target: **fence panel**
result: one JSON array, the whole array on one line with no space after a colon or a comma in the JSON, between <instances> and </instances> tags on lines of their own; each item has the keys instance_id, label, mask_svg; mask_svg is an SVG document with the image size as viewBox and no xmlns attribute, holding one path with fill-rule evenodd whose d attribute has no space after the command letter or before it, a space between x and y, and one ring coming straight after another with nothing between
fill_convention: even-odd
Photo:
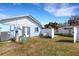
<instances>
[{"instance_id":1,"label":"fence panel","mask_svg":"<svg viewBox=\"0 0 79 59\"><path fill-rule=\"evenodd\" d=\"M43 29L42 28L41 33L43 36L47 36L53 38L54 36L54 29Z\"/></svg>"}]
</instances>

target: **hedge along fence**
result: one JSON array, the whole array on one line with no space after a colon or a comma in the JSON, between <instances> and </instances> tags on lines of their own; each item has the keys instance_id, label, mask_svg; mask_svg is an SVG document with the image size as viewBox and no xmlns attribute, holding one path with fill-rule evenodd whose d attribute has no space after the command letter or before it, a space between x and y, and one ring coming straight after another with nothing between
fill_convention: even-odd
<instances>
[{"instance_id":1,"label":"hedge along fence","mask_svg":"<svg viewBox=\"0 0 79 59\"><path fill-rule=\"evenodd\" d=\"M41 35L45 37L49 37L54 38L54 29L42 29L41 31Z\"/></svg>"}]
</instances>

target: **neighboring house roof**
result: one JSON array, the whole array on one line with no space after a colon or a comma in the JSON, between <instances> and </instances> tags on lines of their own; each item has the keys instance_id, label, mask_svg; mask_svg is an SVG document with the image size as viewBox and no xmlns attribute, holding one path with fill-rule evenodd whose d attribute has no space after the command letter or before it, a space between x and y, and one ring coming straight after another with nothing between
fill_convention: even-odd
<instances>
[{"instance_id":1,"label":"neighboring house roof","mask_svg":"<svg viewBox=\"0 0 79 59\"><path fill-rule=\"evenodd\" d=\"M29 16L23 15L24 16L19 16L13 17L2 19L1 18L0 23L4 23L16 20L16 19L19 20L19 18L30 18L28 20L35 23L39 26L42 27L41 23L33 17L30 15Z\"/></svg>"},{"instance_id":2,"label":"neighboring house roof","mask_svg":"<svg viewBox=\"0 0 79 59\"><path fill-rule=\"evenodd\" d=\"M75 26L65 26L60 28L58 29L66 28L71 29Z\"/></svg>"}]
</instances>

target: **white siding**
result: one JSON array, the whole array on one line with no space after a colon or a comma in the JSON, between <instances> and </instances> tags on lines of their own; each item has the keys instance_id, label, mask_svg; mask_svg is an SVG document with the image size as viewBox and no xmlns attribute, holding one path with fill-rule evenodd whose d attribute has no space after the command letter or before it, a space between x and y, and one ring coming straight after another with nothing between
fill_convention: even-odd
<instances>
[{"instance_id":1,"label":"white siding","mask_svg":"<svg viewBox=\"0 0 79 59\"><path fill-rule=\"evenodd\" d=\"M28 18L22 18L18 20L17 19L13 21L5 23L6 24L14 25L17 26L21 26L30 27L30 35L31 37L36 36L38 36L40 33L41 28L35 23L31 21L28 20ZM35 28L38 27L39 29L39 31L37 32L35 32Z\"/></svg>"},{"instance_id":2,"label":"white siding","mask_svg":"<svg viewBox=\"0 0 79 59\"><path fill-rule=\"evenodd\" d=\"M65 29L61 28L62 29L58 29L58 33L63 34L71 34L72 36L74 32L72 28L70 31L70 33L69 33L69 29Z\"/></svg>"},{"instance_id":3,"label":"white siding","mask_svg":"<svg viewBox=\"0 0 79 59\"><path fill-rule=\"evenodd\" d=\"M31 29L31 33L30 33L32 37L35 36L39 36L40 34L41 28L37 26L32 26L34 27L31 27L30 31ZM37 32L35 32L35 28L38 27L39 31Z\"/></svg>"}]
</instances>

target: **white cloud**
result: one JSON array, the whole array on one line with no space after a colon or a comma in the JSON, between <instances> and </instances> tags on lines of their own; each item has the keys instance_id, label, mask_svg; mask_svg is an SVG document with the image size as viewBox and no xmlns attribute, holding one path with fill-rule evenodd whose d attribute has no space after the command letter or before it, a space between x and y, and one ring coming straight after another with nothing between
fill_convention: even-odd
<instances>
[{"instance_id":1,"label":"white cloud","mask_svg":"<svg viewBox=\"0 0 79 59\"><path fill-rule=\"evenodd\" d=\"M48 4L50 5L47 4L44 8L44 10L49 11L47 12L54 13L56 10L57 9L51 6L53 5Z\"/></svg>"},{"instance_id":2,"label":"white cloud","mask_svg":"<svg viewBox=\"0 0 79 59\"><path fill-rule=\"evenodd\" d=\"M4 14L0 14L0 19L4 19L10 17Z\"/></svg>"},{"instance_id":3,"label":"white cloud","mask_svg":"<svg viewBox=\"0 0 79 59\"><path fill-rule=\"evenodd\" d=\"M70 16L75 15L75 11L78 7L79 8L78 6L69 6L69 4L46 4L44 8L45 11L47 11L55 16L59 16L57 17L64 16ZM59 6L58 8L56 7Z\"/></svg>"},{"instance_id":4,"label":"white cloud","mask_svg":"<svg viewBox=\"0 0 79 59\"><path fill-rule=\"evenodd\" d=\"M74 12L76 8L79 8L76 6L72 7L64 7L59 9L55 11L55 16L70 16L75 15L75 12Z\"/></svg>"}]
</instances>

